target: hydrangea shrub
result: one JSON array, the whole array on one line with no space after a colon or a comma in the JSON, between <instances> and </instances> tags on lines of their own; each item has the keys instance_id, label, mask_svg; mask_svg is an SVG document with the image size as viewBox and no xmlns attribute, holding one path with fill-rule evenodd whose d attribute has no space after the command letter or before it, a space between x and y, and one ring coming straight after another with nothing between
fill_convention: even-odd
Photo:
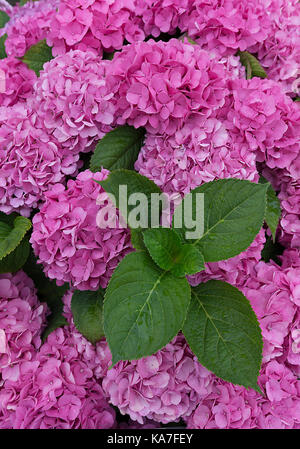
<instances>
[{"instance_id":1,"label":"hydrangea shrub","mask_svg":"<svg viewBox=\"0 0 300 449\"><path fill-rule=\"evenodd\" d=\"M196 429L300 428L300 229L299 188L300 120L299 97L300 56L299 31L300 3L296 0L35 0L23 1L14 6L0 0L0 429L57 429L156 428L173 423ZM162 198L154 217L153 198ZM172 200L169 209L164 206L165 197Z\"/></svg>"}]
</instances>

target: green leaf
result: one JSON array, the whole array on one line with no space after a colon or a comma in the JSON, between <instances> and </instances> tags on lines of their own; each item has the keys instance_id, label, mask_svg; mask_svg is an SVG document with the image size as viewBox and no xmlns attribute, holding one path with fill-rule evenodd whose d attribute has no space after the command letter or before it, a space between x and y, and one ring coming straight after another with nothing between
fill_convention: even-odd
<instances>
[{"instance_id":1,"label":"green leaf","mask_svg":"<svg viewBox=\"0 0 300 449\"><path fill-rule=\"evenodd\" d=\"M236 288L224 282L213 280L202 284L192 289L192 298L183 331L189 345L201 364L218 376L226 381L252 388L258 391L257 379L261 365L263 341L260 328L255 314L247 298Z\"/></svg>"},{"instance_id":2,"label":"green leaf","mask_svg":"<svg viewBox=\"0 0 300 449\"><path fill-rule=\"evenodd\" d=\"M102 319L102 313L104 294L104 290L100 289L97 291L75 291L72 297L71 308L75 325L79 332L93 344L100 340L104 335Z\"/></svg>"},{"instance_id":3,"label":"green leaf","mask_svg":"<svg viewBox=\"0 0 300 449\"><path fill-rule=\"evenodd\" d=\"M119 169L111 172L107 179L103 181L94 181L102 186L107 193L114 195L116 208L118 208L125 222L129 224L130 227L134 227L130 218L134 209L136 210L138 204L141 204L139 217L143 220L144 226L139 225L138 227L146 228L151 226L151 194L155 193L159 195L162 193L159 187L151 180L133 171L124 169ZM143 203L138 200L136 204L130 205L128 203L128 198L134 194L144 194L146 201L145 208ZM119 193L123 188L124 197L119 197Z\"/></svg>"},{"instance_id":4,"label":"green leaf","mask_svg":"<svg viewBox=\"0 0 300 449\"><path fill-rule=\"evenodd\" d=\"M5 34L0 37L0 59L5 59L7 56L5 46L5 42L7 38L7 34Z\"/></svg>"},{"instance_id":5,"label":"green leaf","mask_svg":"<svg viewBox=\"0 0 300 449\"><path fill-rule=\"evenodd\" d=\"M145 131L143 128L136 129L133 127L126 125L125 126L121 126L107 133L99 142L96 147L90 163L90 171L95 172L100 171L102 167L111 171L117 169L123 168L128 169L133 169L136 160L144 139Z\"/></svg>"},{"instance_id":6,"label":"green leaf","mask_svg":"<svg viewBox=\"0 0 300 449\"><path fill-rule=\"evenodd\" d=\"M293 101L298 102L300 101L300 97L298 97Z\"/></svg>"},{"instance_id":7,"label":"green leaf","mask_svg":"<svg viewBox=\"0 0 300 449\"><path fill-rule=\"evenodd\" d=\"M245 66L246 70L247 79L250 79L254 77L266 78L267 76L266 72L260 64L258 60L250 53L246 51L240 52L242 51L238 51L238 55L240 58L241 64Z\"/></svg>"},{"instance_id":8,"label":"green leaf","mask_svg":"<svg viewBox=\"0 0 300 449\"><path fill-rule=\"evenodd\" d=\"M280 202L274 190L273 189L271 183L267 189L267 193L266 200L267 200L266 207L265 221L272 233L273 240L275 242L276 232L279 222L281 215L281 211ZM259 182L263 184L269 183L265 178L261 177Z\"/></svg>"},{"instance_id":9,"label":"green leaf","mask_svg":"<svg viewBox=\"0 0 300 449\"><path fill-rule=\"evenodd\" d=\"M4 215L3 212L0 216L0 260L1 260L13 252L20 243L24 237L26 233L31 227L31 221L25 217L12 215L12 217Z\"/></svg>"},{"instance_id":10,"label":"green leaf","mask_svg":"<svg viewBox=\"0 0 300 449\"><path fill-rule=\"evenodd\" d=\"M173 228L184 237L192 230L186 227L185 222L185 218L183 213L191 198L193 214L197 213L197 193L204 193L204 231L202 236L196 239L187 239L187 242L194 244L203 255L206 262L213 262L230 258L239 254L248 248L258 233L263 223L265 214L266 204L266 191L269 185L263 184L256 184L245 180L233 179L223 179L207 183L195 189L183 199L182 208L180 204L175 211L175 216L181 208L183 228ZM173 227L175 218L173 216Z\"/></svg>"},{"instance_id":11,"label":"green leaf","mask_svg":"<svg viewBox=\"0 0 300 449\"><path fill-rule=\"evenodd\" d=\"M134 248L138 250L146 250L146 248L144 242L142 231L141 229L132 229L130 230L131 236L131 243L133 247Z\"/></svg>"},{"instance_id":12,"label":"green leaf","mask_svg":"<svg viewBox=\"0 0 300 449\"><path fill-rule=\"evenodd\" d=\"M187 275L192 275L204 270L205 270L205 263L204 258L201 252L194 246L190 244L186 244L181 247L180 254L176 264L171 271L175 276L182 276L184 272Z\"/></svg>"},{"instance_id":13,"label":"green leaf","mask_svg":"<svg viewBox=\"0 0 300 449\"><path fill-rule=\"evenodd\" d=\"M22 60L30 69L34 70L37 76L39 76L40 72L43 68L44 64L52 59L53 59L52 53L52 49L46 44L46 40L43 40L30 47L22 59Z\"/></svg>"},{"instance_id":14,"label":"green leaf","mask_svg":"<svg viewBox=\"0 0 300 449\"><path fill-rule=\"evenodd\" d=\"M15 272L21 269L26 262L29 255L30 249L29 239L26 236L21 242L16 248L16 249L9 254L7 256L0 260L0 273L10 273Z\"/></svg>"},{"instance_id":15,"label":"green leaf","mask_svg":"<svg viewBox=\"0 0 300 449\"><path fill-rule=\"evenodd\" d=\"M28 259L23 269L33 281L37 290L38 295L40 302L46 302L51 311L51 314L48 318L47 326L42 335L42 340L45 341L50 334L52 332L59 327L64 326L68 324L66 318L62 315L63 311L63 305L62 298L70 286L66 283L61 286L57 286L55 281L47 278L43 272L42 265L37 263L38 262L31 248Z\"/></svg>"},{"instance_id":16,"label":"green leaf","mask_svg":"<svg viewBox=\"0 0 300 449\"><path fill-rule=\"evenodd\" d=\"M173 229L166 228L161 228L157 229L148 229L143 234L145 244L154 262L161 268L165 270L170 270L175 276L182 277L188 274L194 274L200 271L204 270L204 260L202 255L196 248L189 244L182 245L180 238Z\"/></svg>"},{"instance_id":17,"label":"green leaf","mask_svg":"<svg viewBox=\"0 0 300 449\"><path fill-rule=\"evenodd\" d=\"M104 330L112 355L112 365L121 360L134 360L153 354L170 342L177 334L183 325L190 300L190 287L186 279L175 278L171 273L160 270L154 263L147 253L140 251L126 255L114 272L106 291L104 303Z\"/></svg>"},{"instance_id":18,"label":"green leaf","mask_svg":"<svg viewBox=\"0 0 300 449\"><path fill-rule=\"evenodd\" d=\"M0 28L3 28L10 19L9 15L3 11L0 10Z\"/></svg>"}]
</instances>

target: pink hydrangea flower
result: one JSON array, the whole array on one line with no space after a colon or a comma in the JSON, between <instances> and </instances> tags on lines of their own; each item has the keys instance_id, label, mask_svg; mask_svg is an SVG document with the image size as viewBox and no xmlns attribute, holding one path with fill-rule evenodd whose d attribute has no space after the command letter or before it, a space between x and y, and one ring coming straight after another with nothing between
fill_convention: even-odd
<instances>
[{"instance_id":1,"label":"pink hydrangea flower","mask_svg":"<svg viewBox=\"0 0 300 449\"><path fill-rule=\"evenodd\" d=\"M239 49L242 51L246 50L251 46L266 39L271 28L270 20L264 0L213 0L208 2L203 0L189 0L189 7L185 13L180 18L179 26L182 31L186 31L189 36L197 41L202 48L215 51L222 55L234 54Z\"/></svg>"},{"instance_id":2,"label":"pink hydrangea flower","mask_svg":"<svg viewBox=\"0 0 300 449\"><path fill-rule=\"evenodd\" d=\"M263 361L268 361L273 358L281 356L283 352L284 339L288 334L296 312L295 295L292 291L295 289L293 281L297 278L293 276L292 269L283 270L275 264L267 264L263 262L259 262L255 268L256 275L247 279L242 290L245 295L249 300L255 312L260 324L264 341Z\"/></svg>"},{"instance_id":3,"label":"pink hydrangea flower","mask_svg":"<svg viewBox=\"0 0 300 449\"><path fill-rule=\"evenodd\" d=\"M125 39L129 42L133 42L137 40L143 40L145 37L141 27L141 19L135 15L136 3L134 0L90 0L86 1L60 0L58 13L53 18L51 25L51 29L48 39L49 45L54 46L54 54L58 55L62 54L71 49L89 50L93 51L97 54L101 54L103 49L108 52L121 48Z\"/></svg>"},{"instance_id":4,"label":"pink hydrangea flower","mask_svg":"<svg viewBox=\"0 0 300 449\"><path fill-rule=\"evenodd\" d=\"M29 1L23 6L15 6L12 12L10 21L8 22L5 30L7 34L7 38L5 44L6 52L8 56L22 57L31 46L46 38L50 30L51 21L56 12L56 8L59 4L59 0L42 0L38 1Z\"/></svg>"},{"instance_id":5,"label":"pink hydrangea flower","mask_svg":"<svg viewBox=\"0 0 300 449\"><path fill-rule=\"evenodd\" d=\"M103 388L109 400L113 405L117 406L122 414L127 413L134 420L143 425L145 417L159 422L166 423L179 420L180 418L189 416L201 398L210 392L212 375L203 367L199 364L187 345L183 336L179 335L164 348L153 355L136 361L126 362L120 362L108 371L103 381Z\"/></svg>"},{"instance_id":6,"label":"pink hydrangea flower","mask_svg":"<svg viewBox=\"0 0 300 449\"><path fill-rule=\"evenodd\" d=\"M62 184L57 184L45 194L46 200L40 212L33 217L33 230L31 241L35 252L43 266L46 274L52 279L56 279L59 283L68 282L77 289L84 290L97 290L100 286L105 287L119 262L131 249L129 230L119 227L113 229L109 227L99 227L97 223L99 211L103 205L99 199L100 194L107 199L103 189L94 179L100 181L106 178L109 172L104 169L100 172L94 174L88 170L80 173L75 181L69 180L66 191Z\"/></svg>"},{"instance_id":7,"label":"pink hydrangea flower","mask_svg":"<svg viewBox=\"0 0 300 449\"><path fill-rule=\"evenodd\" d=\"M290 177L299 175L300 164L297 163L300 143L299 139L300 121L300 109L292 100L283 93L281 86L273 81L260 79L256 77L250 80L232 80L232 89L233 101L230 106L226 105L225 112L221 111L225 120L226 128L234 135L236 140L248 145L249 151L255 151L257 155L257 161L264 162L270 168L283 168L290 173Z\"/></svg>"},{"instance_id":8,"label":"pink hydrangea flower","mask_svg":"<svg viewBox=\"0 0 300 449\"><path fill-rule=\"evenodd\" d=\"M292 96L299 95L300 57L300 47L299 40L300 36L299 27L300 22L299 20L300 8L298 0L272 0L268 2L267 9L271 24L270 31L265 39L249 49L252 53L256 53L260 62L267 72L268 78L279 82L286 93Z\"/></svg>"},{"instance_id":9,"label":"pink hydrangea flower","mask_svg":"<svg viewBox=\"0 0 300 449\"><path fill-rule=\"evenodd\" d=\"M154 37L158 37L162 33L174 34L179 25L181 15L187 12L189 5L189 0L136 0L135 11L137 16L141 17L143 23L142 27L146 35L151 35Z\"/></svg>"},{"instance_id":10,"label":"pink hydrangea flower","mask_svg":"<svg viewBox=\"0 0 300 449\"><path fill-rule=\"evenodd\" d=\"M76 174L79 155L65 154L55 139L39 126L37 114L23 102L8 108L4 107L0 108L0 210L6 213L18 212L28 217L32 209L37 207L44 198L44 193L57 182L63 182L66 175Z\"/></svg>"},{"instance_id":11,"label":"pink hydrangea flower","mask_svg":"<svg viewBox=\"0 0 300 449\"><path fill-rule=\"evenodd\" d=\"M300 248L300 207L299 203L300 195L300 182L292 179L291 178L290 182L282 183L280 191L278 197L280 199L280 203L282 212L280 223L280 236L279 236L281 243L292 248Z\"/></svg>"},{"instance_id":12,"label":"pink hydrangea flower","mask_svg":"<svg viewBox=\"0 0 300 449\"><path fill-rule=\"evenodd\" d=\"M11 106L20 101L25 101L32 94L34 82L35 82L37 78L34 71L30 70L24 63L12 56L7 58L0 60L0 71L5 80L3 82L4 90L0 89L0 106Z\"/></svg>"},{"instance_id":13,"label":"pink hydrangea flower","mask_svg":"<svg viewBox=\"0 0 300 449\"><path fill-rule=\"evenodd\" d=\"M150 132L172 134L193 114L210 116L212 111L223 105L228 92L226 88L226 71L223 64L211 59L207 52L200 50L198 46L183 43L175 39L171 39L168 43L160 41L139 42L123 48L122 52L115 54L114 58L107 71L107 82L108 88L114 95L113 101L116 108L117 125L127 123L137 128L143 126Z\"/></svg>"},{"instance_id":14,"label":"pink hydrangea flower","mask_svg":"<svg viewBox=\"0 0 300 449\"><path fill-rule=\"evenodd\" d=\"M56 58L45 64L40 76L35 86L33 105L38 114L44 128L49 134L54 136L62 147L72 155L81 151L90 151L93 142L100 139L109 130L114 118L114 107L110 100L112 96L106 88L105 77L108 61L101 61L99 57L90 52L75 50Z\"/></svg>"},{"instance_id":15,"label":"pink hydrangea flower","mask_svg":"<svg viewBox=\"0 0 300 449\"><path fill-rule=\"evenodd\" d=\"M20 364L20 376L18 380L7 378L0 392L0 428L29 429L63 428L67 429L74 428L84 428L99 429L110 428L115 425L115 412L108 404L104 397L103 391L100 384L94 376L93 371L88 365L82 352L82 340L78 346L78 342L73 335L74 331L73 327L63 327L52 332L33 360Z\"/></svg>"},{"instance_id":16,"label":"pink hydrangea flower","mask_svg":"<svg viewBox=\"0 0 300 449\"><path fill-rule=\"evenodd\" d=\"M141 174L151 179L167 193L176 193L186 194L203 183L222 178L236 178L245 179L255 182L259 181L255 163L255 155L248 150L246 146L234 145L226 129L220 121L212 117L203 119L197 116L193 116L186 123L171 136L167 135L158 135L148 134L143 147L140 152L135 167Z\"/></svg>"},{"instance_id":17,"label":"pink hydrangea flower","mask_svg":"<svg viewBox=\"0 0 300 449\"><path fill-rule=\"evenodd\" d=\"M36 351L41 345L40 335L41 329L45 322L47 307L45 304L40 304L36 295L36 290L32 281L22 270L14 274L0 274L0 385L7 379L18 380L20 375L20 363L32 360Z\"/></svg>"},{"instance_id":18,"label":"pink hydrangea flower","mask_svg":"<svg viewBox=\"0 0 300 449\"><path fill-rule=\"evenodd\" d=\"M188 428L199 429L277 429L299 428L300 420L300 384L295 375L286 367L276 361L271 361L263 367L258 382L265 396L263 396L251 389L247 390L246 388L228 383L220 379L216 378L211 393L206 396L200 403L194 412L188 420Z\"/></svg>"}]
</instances>

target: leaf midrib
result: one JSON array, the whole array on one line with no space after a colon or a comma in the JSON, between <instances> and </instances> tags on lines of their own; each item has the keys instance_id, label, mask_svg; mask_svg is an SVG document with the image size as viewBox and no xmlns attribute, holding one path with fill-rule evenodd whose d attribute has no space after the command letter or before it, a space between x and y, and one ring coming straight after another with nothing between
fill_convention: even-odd
<instances>
[{"instance_id":1,"label":"leaf midrib","mask_svg":"<svg viewBox=\"0 0 300 449\"><path fill-rule=\"evenodd\" d=\"M146 299L137 316L127 334L125 338L121 344L121 348L123 348L125 343L129 337L130 334L134 326L137 325L137 322L140 316L146 305L150 308L149 309L151 318L152 321L152 316L151 309L149 303L149 301L158 284L160 283L164 275L165 276L167 272L168 271L164 271L157 279L149 293Z\"/></svg>"}]
</instances>

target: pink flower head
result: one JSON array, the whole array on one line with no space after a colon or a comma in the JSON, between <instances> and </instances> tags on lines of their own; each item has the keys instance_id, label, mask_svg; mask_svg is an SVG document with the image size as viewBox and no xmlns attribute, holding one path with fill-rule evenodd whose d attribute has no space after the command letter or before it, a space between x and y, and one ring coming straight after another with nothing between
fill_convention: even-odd
<instances>
[{"instance_id":1,"label":"pink flower head","mask_svg":"<svg viewBox=\"0 0 300 449\"><path fill-rule=\"evenodd\" d=\"M225 124L230 133L235 135L235 139L243 144L247 144L250 151L256 151L258 161L263 162L271 169L278 168L284 168L289 174L296 177L300 176L300 167L298 154L300 146L299 136L300 128L300 109L290 98L285 95L279 83L265 79L263 80L255 77L250 80L233 80L231 86L233 94L233 102L228 109L226 105Z\"/></svg>"},{"instance_id":2,"label":"pink flower head","mask_svg":"<svg viewBox=\"0 0 300 449\"><path fill-rule=\"evenodd\" d=\"M0 60L0 71L3 76L3 87L5 88L0 90L0 106L11 106L20 101L25 101L32 93L33 89L33 85L37 78L34 72L28 68L24 63L12 56L7 58Z\"/></svg>"},{"instance_id":3,"label":"pink flower head","mask_svg":"<svg viewBox=\"0 0 300 449\"><path fill-rule=\"evenodd\" d=\"M189 0L189 7L186 12L180 19L179 26L182 31L186 31L191 38L195 39L201 47L210 51L214 51L222 55L228 55L233 54L239 49L242 51L246 50L251 46L264 40L267 36L271 28L271 24L266 5L264 0L213 0L208 2L204 0Z\"/></svg>"},{"instance_id":4,"label":"pink flower head","mask_svg":"<svg viewBox=\"0 0 300 449\"><path fill-rule=\"evenodd\" d=\"M210 59L209 54L195 46L172 39L168 43L150 41L137 43L124 47L122 52L115 54L114 58L108 69L107 76L107 84L109 89L114 95L113 101L116 108L117 125L127 123L137 128L143 126L150 132L172 134L193 114L209 116L216 109L223 105L227 94L226 84L226 72L223 64Z\"/></svg>"},{"instance_id":5,"label":"pink flower head","mask_svg":"<svg viewBox=\"0 0 300 449\"><path fill-rule=\"evenodd\" d=\"M101 181L106 178L109 172L104 169L100 172L95 174L87 170L80 173L75 181L69 180L67 190L59 183L46 193L46 200L40 212L33 217L33 231L31 240L34 250L48 277L55 279L60 283L69 282L76 288L82 290L97 290L100 286L105 287L118 263L131 249L129 231L123 228L99 227L97 223L99 212L103 206L98 200L100 194L107 199L101 186L93 180Z\"/></svg>"},{"instance_id":6,"label":"pink flower head","mask_svg":"<svg viewBox=\"0 0 300 449\"><path fill-rule=\"evenodd\" d=\"M103 388L111 403L119 408L122 414L127 413L134 420L142 424L145 418L165 423L176 421L183 417L189 416L201 398L210 392L212 375L198 363L187 345L183 336L179 335L164 348L153 355L136 361L126 362L120 362L108 372L103 381Z\"/></svg>"},{"instance_id":7,"label":"pink flower head","mask_svg":"<svg viewBox=\"0 0 300 449\"><path fill-rule=\"evenodd\" d=\"M0 210L6 213L16 211L28 217L31 210L37 207L41 200L43 200L45 191L56 183L63 181L66 175L76 173L79 156L64 153L56 140L43 129L39 127L38 118L35 112L24 103L16 104L10 108L0 107Z\"/></svg>"},{"instance_id":8,"label":"pink flower head","mask_svg":"<svg viewBox=\"0 0 300 449\"><path fill-rule=\"evenodd\" d=\"M22 7L17 6L13 9L10 20L7 24L6 29L7 39L5 43L6 52L8 56L22 57L31 46L46 38L50 30L50 26L52 18L56 12L56 8L59 3L59 0L41 0L28 2Z\"/></svg>"},{"instance_id":9,"label":"pink flower head","mask_svg":"<svg viewBox=\"0 0 300 449\"><path fill-rule=\"evenodd\" d=\"M34 97L34 105L44 128L49 134L53 135L62 147L72 155L81 151L90 151L91 144L102 137L109 130L114 118L114 108L110 100L111 96L106 87L105 77L108 62L100 60L99 56L95 56L93 53L76 50L56 58L45 64L42 72L35 86Z\"/></svg>"},{"instance_id":10,"label":"pink flower head","mask_svg":"<svg viewBox=\"0 0 300 449\"><path fill-rule=\"evenodd\" d=\"M75 1L71 0L61 0L58 12L53 18L51 25L51 31L48 37L48 41L49 45L54 46L54 54L58 55L62 54L71 49L89 50L97 54L101 54L103 49L108 52L121 48L125 39L129 42L133 42L137 40L143 40L145 37L141 27L141 19L135 15L136 2L133 0L112 0L108 1L102 0Z\"/></svg>"},{"instance_id":11,"label":"pink flower head","mask_svg":"<svg viewBox=\"0 0 300 449\"><path fill-rule=\"evenodd\" d=\"M143 28L145 35L150 35L154 37L158 37L162 33L174 34L179 25L181 15L187 12L189 5L189 0L137 0L135 8L136 15L142 18Z\"/></svg>"},{"instance_id":12,"label":"pink flower head","mask_svg":"<svg viewBox=\"0 0 300 449\"><path fill-rule=\"evenodd\" d=\"M280 223L280 240L283 245L288 246L292 248L300 248L300 202L299 204L300 196L300 182L290 178L290 182L282 183L278 198L280 199L280 203L282 212Z\"/></svg>"},{"instance_id":13,"label":"pink flower head","mask_svg":"<svg viewBox=\"0 0 300 449\"><path fill-rule=\"evenodd\" d=\"M104 397L101 385L94 376L93 370L83 351L83 346L90 345L83 337L79 340L73 327L58 328L52 332L33 360L22 364L20 368L20 376L18 380L12 379L6 380L0 392L0 428L29 429L63 428L67 429L74 428L95 428L99 429L110 428L115 425L115 412L108 404Z\"/></svg>"},{"instance_id":14,"label":"pink flower head","mask_svg":"<svg viewBox=\"0 0 300 449\"><path fill-rule=\"evenodd\" d=\"M256 53L260 62L267 72L268 78L279 82L286 93L292 96L299 95L300 55L300 45L299 18L300 8L298 0L272 0L268 2L268 14L271 21L270 31L265 39L249 49L249 51Z\"/></svg>"},{"instance_id":15,"label":"pink flower head","mask_svg":"<svg viewBox=\"0 0 300 449\"><path fill-rule=\"evenodd\" d=\"M14 381L18 380L20 373L20 363L33 358L36 351L41 346L40 334L45 321L47 306L39 303L33 283L22 270L14 274L0 274L0 381L9 379Z\"/></svg>"},{"instance_id":16,"label":"pink flower head","mask_svg":"<svg viewBox=\"0 0 300 449\"><path fill-rule=\"evenodd\" d=\"M282 429L299 428L300 418L300 386L296 376L286 367L276 361L271 361L262 368L258 383L261 389L264 393L264 397L252 389L248 390L243 387L231 384L215 377L212 390L200 403L188 420L188 428L202 429Z\"/></svg>"},{"instance_id":17,"label":"pink flower head","mask_svg":"<svg viewBox=\"0 0 300 449\"><path fill-rule=\"evenodd\" d=\"M167 193L176 193L186 194L203 183L222 178L235 178L246 179L254 182L258 180L258 175L255 163L255 156L244 146L235 145L221 121L214 118L202 118L195 116L187 120L185 124L171 136L148 134L143 147L140 152L135 167L141 174L151 179Z\"/></svg>"}]
</instances>

